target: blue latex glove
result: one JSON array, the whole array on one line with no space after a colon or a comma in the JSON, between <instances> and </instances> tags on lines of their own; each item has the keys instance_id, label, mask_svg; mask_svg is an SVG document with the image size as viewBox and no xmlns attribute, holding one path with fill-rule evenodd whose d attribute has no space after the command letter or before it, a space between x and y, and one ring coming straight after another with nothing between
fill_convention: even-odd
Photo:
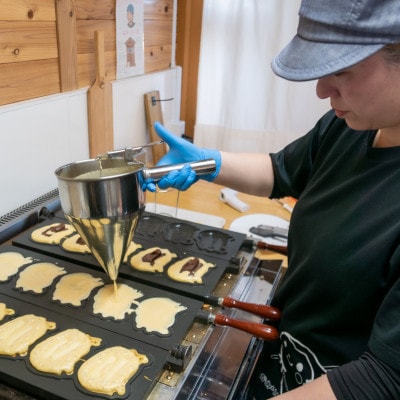
<instances>
[{"instance_id":1,"label":"blue latex glove","mask_svg":"<svg viewBox=\"0 0 400 400\"><path fill-rule=\"evenodd\" d=\"M221 167L221 153L217 150L204 149L198 147L186 140L171 133L162 125L157 121L154 126L157 133L168 145L170 150L156 165L165 165L182 163L212 159L216 160L216 171L210 174L198 176L189 165L185 165L181 170L170 172L159 180L157 184L160 189L165 189L171 187L182 191L187 190L190 186L201 178L211 182L217 177ZM142 186L142 190L156 191L156 184L149 178Z\"/></svg>"}]
</instances>

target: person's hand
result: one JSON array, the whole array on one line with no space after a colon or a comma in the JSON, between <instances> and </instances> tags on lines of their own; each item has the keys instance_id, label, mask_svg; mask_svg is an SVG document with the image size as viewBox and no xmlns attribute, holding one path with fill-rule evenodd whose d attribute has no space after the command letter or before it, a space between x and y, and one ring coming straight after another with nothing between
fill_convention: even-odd
<instances>
[{"instance_id":1,"label":"person's hand","mask_svg":"<svg viewBox=\"0 0 400 400\"><path fill-rule=\"evenodd\" d=\"M194 170L189 165L185 165L182 169L170 172L159 180L157 184L160 189L165 189L171 187L180 190L187 190L190 186L201 178L211 182L216 178L220 170L221 164L221 153L217 150L204 149L198 147L186 140L171 133L162 125L158 121L154 125L156 131L162 140L163 140L169 145L169 152L161 158L157 165L165 165L183 163L212 159L216 160L216 171L210 174L198 176ZM142 186L142 190L156 191L156 184L150 179L145 182Z\"/></svg>"}]
</instances>

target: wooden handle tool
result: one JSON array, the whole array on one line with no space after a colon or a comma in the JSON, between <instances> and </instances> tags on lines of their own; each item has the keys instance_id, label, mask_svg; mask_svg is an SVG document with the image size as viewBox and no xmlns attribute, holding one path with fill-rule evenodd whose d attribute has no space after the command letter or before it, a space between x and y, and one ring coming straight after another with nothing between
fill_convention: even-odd
<instances>
[{"instance_id":1,"label":"wooden handle tool","mask_svg":"<svg viewBox=\"0 0 400 400\"><path fill-rule=\"evenodd\" d=\"M248 312L273 321L278 321L281 316L280 310L275 307L268 305L260 304L245 302L234 299L230 297L218 297L209 295L205 297L205 301L209 304L215 306L221 306L238 309Z\"/></svg>"},{"instance_id":2,"label":"wooden handle tool","mask_svg":"<svg viewBox=\"0 0 400 400\"><path fill-rule=\"evenodd\" d=\"M235 328L248 333L256 337L266 340L275 340L279 337L279 333L277 329L271 326L265 324L246 321L234 319L224 315L220 314L214 314L201 310L197 314L197 318L201 320L217 325L221 325Z\"/></svg>"}]
</instances>

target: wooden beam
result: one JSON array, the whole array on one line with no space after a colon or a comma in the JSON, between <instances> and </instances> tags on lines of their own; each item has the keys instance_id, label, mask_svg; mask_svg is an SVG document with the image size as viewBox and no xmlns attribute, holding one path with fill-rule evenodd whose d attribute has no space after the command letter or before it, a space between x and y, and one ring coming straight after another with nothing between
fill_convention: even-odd
<instances>
[{"instance_id":1,"label":"wooden beam","mask_svg":"<svg viewBox=\"0 0 400 400\"><path fill-rule=\"evenodd\" d=\"M60 83L61 92L64 92L77 89L78 87L77 47L76 30L76 15L73 0L56 0L57 39L58 43Z\"/></svg>"},{"instance_id":2,"label":"wooden beam","mask_svg":"<svg viewBox=\"0 0 400 400\"><path fill-rule=\"evenodd\" d=\"M88 102L89 143L90 156L93 158L110 150L114 150L113 115L113 109L112 86L107 77L105 66L105 58L104 31L95 31L94 36L96 56L96 78L93 84L89 89L87 98Z\"/></svg>"},{"instance_id":3,"label":"wooden beam","mask_svg":"<svg viewBox=\"0 0 400 400\"><path fill-rule=\"evenodd\" d=\"M190 1L182 0L178 0L176 58L176 64L182 67L182 85L180 118L185 121L185 134L193 139L194 133L194 128L196 121L197 95L198 73L201 33L203 6L203 0Z\"/></svg>"}]
</instances>

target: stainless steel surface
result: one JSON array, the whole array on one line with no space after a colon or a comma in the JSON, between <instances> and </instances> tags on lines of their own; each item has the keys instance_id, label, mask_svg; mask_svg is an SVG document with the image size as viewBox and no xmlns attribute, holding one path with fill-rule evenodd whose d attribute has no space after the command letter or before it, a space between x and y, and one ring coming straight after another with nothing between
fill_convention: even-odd
<instances>
[{"instance_id":1,"label":"stainless steel surface","mask_svg":"<svg viewBox=\"0 0 400 400\"><path fill-rule=\"evenodd\" d=\"M54 172L57 177L61 205L66 217L75 228L89 247L96 259L112 280L116 280L121 262L132 239L138 219L145 206L145 196L141 186L142 179L151 178L156 181L168 172L182 168L184 164L179 164L150 168L145 168L143 163L135 162L128 162L123 158L99 158L70 163L59 168ZM216 166L215 160L205 160L200 162L190 163L193 169L202 174L213 172Z\"/></svg>"},{"instance_id":2,"label":"stainless steel surface","mask_svg":"<svg viewBox=\"0 0 400 400\"><path fill-rule=\"evenodd\" d=\"M199 175L203 175L215 172L216 168L216 163L214 159L205 160L187 163L167 165L157 167L147 168L143 169L143 175L145 179L151 178L155 181L157 181L168 173L172 171L181 169L184 165L189 164L194 171Z\"/></svg>"},{"instance_id":3,"label":"stainless steel surface","mask_svg":"<svg viewBox=\"0 0 400 400\"><path fill-rule=\"evenodd\" d=\"M144 194L140 186L139 173L143 167L142 163L129 164L122 158L114 159L95 159L80 161L62 166L55 171L57 179L62 209L67 214L79 218L94 219L112 217L135 213L144 206Z\"/></svg>"},{"instance_id":4,"label":"stainless steel surface","mask_svg":"<svg viewBox=\"0 0 400 400\"><path fill-rule=\"evenodd\" d=\"M95 159L72 163L58 168L55 172L58 179L59 192L62 208L68 220L75 228L89 247L96 259L112 280L116 280L121 262L132 239L138 219L145 206L145 197L140 185L138 173L141 169L142 164L127 164L123 158L99 160Z\"/></svg>"},{"instance_id":5,"label":"stainless steel surface","mask_svg":"<svg viewBox=\"0 0 400 400\"><path fill-rule=\"evenodd\" d=\"M161 140L159 141L152 142L150 143L145 145L133 147L130 147L123 149L118 150L110 151L104 154L99 155L96 157L101 159L109 157L113 158L117 157L121 157L125 158L125 160L129 162L133 162L136 161L136 156L140 153L146 148L158 145L165 143L165 142Z\"/></svg>"},{"instance_id":6,"label":"stainless steel surface","mask_svg":"<svg viewBox=\"0 0 400 400\"><path fill-rule=\"evenodd\" d=\"M254 360L261 350L262 340L253 337L245 332L232 328L220 326L211 326L205 331L201 324L195 323L185 339L185 344L193 345L193 356L185 371L179 374L166 371L153 390L147 400L221 400L240 399L243 388L242 382L246 381L253 368L253 364L250 360ZM215 295L222 297L229 295L242 301L268 303L270 302L281 274L280 269L278 271L262 267L253 257L254 252L245 252L241 254L244 258L241 272L238 276L230 274L225 274L215 291ZM240 310L229 310L225 309L223 313L234 318L245 319L255 322L261 322L260 318ZM219 309L208 309L215 312Z\"/></svg>"},{"instance_id":7,"label":"stainless steel surface","mask_svg":"<svg viewBox=\"0 0 400 400\"><path fill-rule=\"evenodd\" d=\"M280 227L276 226L264 225L259 225L256 227L252 227L248 230L252 233L265 237L281 237L287 239L288 237L288 233L289 229L287 228Z\"/></svg>"}]
</instances>

